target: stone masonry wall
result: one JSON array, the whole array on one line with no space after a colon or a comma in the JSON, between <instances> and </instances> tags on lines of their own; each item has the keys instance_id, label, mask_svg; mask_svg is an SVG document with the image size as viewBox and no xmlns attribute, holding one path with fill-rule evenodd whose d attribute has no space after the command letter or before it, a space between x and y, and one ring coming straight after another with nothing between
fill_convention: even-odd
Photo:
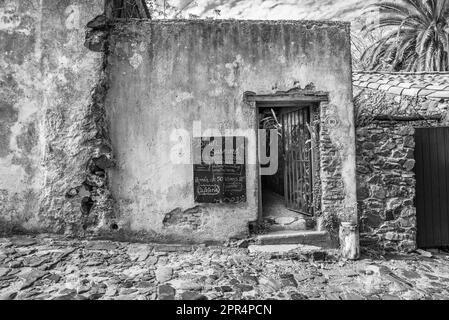
<instances>
[{"instance_id":1,"label":"stone masonry wall","mask_svg":"<svg viewBox=\"0 0 449 320\"><path fill-rule=\"evenodd\" d=\"M416 127L441 126L446 122L448 104L444 102L391 95L380 91L370 90L357 91L355 100L357 124L356 134L357 138L357 193L362 247L370 246L395 251L408 251L416 249L416 210L414 203L416 182L414 170L415 164L414 154L415 146L414 136ZM380 121L375 118L379 116L415 116L425 118L431 116L441 116L441 121L432 120L402 121Z\"/></svg>"},{"instance_id":2,"label":"stone masonry wall","mask_svg":"<svg viewBox=\"0 0 449 320\"><path fill-rule=\"evenodd\" d=\"M342 144L332 141L331 130L336 128L340 122L333 116L335 107L323 102L320 106L320 130L319 155L321 172L320 176L321 202L321 213L317 220L319 230L328 230L333 240L337 241L338 234L341 222L352 222L357 223L357 215L353 213L356 211L356 205L348 205L344 202L346 190L343 178L344 174L342 158Z\"/></svg>"},{"instance_id":3,"label":"stone masonry wall","mask_svg":"<svg viewBox=\"0 0 449 320\"><path fill-rule=\"evenodd\" d=\"M357 162L358 184L358 206L360 213L360 227L364 242L371 240L375 242L380 242L381 246L397 250L407 250L414 249L416 236L416 214L414 206L415 186L414 167L415 163L414 156L414 128L410 125L388 122L378 122L357 130Z\"/></svg>"}]
</instances>

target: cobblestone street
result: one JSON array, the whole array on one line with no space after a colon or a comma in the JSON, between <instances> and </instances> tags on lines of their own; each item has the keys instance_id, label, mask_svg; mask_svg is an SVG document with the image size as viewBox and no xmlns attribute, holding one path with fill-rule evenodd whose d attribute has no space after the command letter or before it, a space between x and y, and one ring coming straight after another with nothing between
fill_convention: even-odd
<instances>
[{"instance_id":1,"label":"cobblestone street","mask_svg":"<svg viewBox=\"0 0 449 320\"><path fill-rule=\"evenodd\" d=\"M132 244L106 241L79 241L44 235L35 238L25 237L0 239L0 299L53 299L130 300L179 299L187 300L224 299L263 300L270 299L293 300L348 300L449 299L449 255L434 253L431 257L425 253L386 257L379 256L374 260L366 255L358 262L340 261L333 256L331 252L311 251L295 249L281 253L270 253L256 252L257 247L241 248L237 246L219 247Z\"/></svg>"}]
</instances>

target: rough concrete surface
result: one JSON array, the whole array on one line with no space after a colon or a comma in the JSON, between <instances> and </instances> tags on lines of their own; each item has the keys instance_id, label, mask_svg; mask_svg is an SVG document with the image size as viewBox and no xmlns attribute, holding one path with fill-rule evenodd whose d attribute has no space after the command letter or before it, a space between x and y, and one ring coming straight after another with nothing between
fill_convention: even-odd
<instances>
[{"instance_id":1,"label":"rough concrete surface","mask_svg":"<svg viewBox=\"0 0 449 320\"><path fill-rule=\"evenodd\" d=\"M239 243L226 247L184 246L121 243L106 241L80 241L44 235L37 237L20 237L0 239L0 299L33 300L46 299L69 300L144 300L165 299L202 300L240 299L244 300L265 299L292 300L449 300L449 254L436 254L431 257L416 254L388 256L372 256L367 251L360 261L354 262L339 261L334 258L333 251L325 252L309 247L278 253L238 248Z\"/></svg>"},{"instance_id":2,"label":"rough concrete surface","mask_svg":"<svg viewBox=\"0 0 449 320\"><path fill-rule=\"evenodd\" d=\"M93 224L97 225L96 218L88 217L82 208L94 196L91 188L85 186L90 174L86 169L88 163L96 154L98 129L95 116L95 94L101 82L101 73L103 66L102 54L91 52L83 46L87 22L103 11L103 1L73 0L54 1L50 0L5 0L0 7L0 94L0 232L15 232L19 231L38 232L42 230L61 233L82 234Z\"/></svg>"}]
</instances>

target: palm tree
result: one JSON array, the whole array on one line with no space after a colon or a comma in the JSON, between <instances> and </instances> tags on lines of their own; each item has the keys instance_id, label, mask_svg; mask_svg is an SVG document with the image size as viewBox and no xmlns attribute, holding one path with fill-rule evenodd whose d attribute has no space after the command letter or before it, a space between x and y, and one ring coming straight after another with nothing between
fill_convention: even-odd
<instances>
[{"instance_id":1,"label":"palm tree","mask_svg":"<svg viewBox=\"0 0 449 320\"><path fill-rule=\"evenodd\" d=\"M374 9L380 14L379 20L374 24L365 26L364 31L373 32L381 30L385 31L384 35L373 44L369 46L362 56L362 60L373 70L406 71L449 71L449 36L448 31L449 23L449 0L397 0L396 2L386 1L373 5Z\"/></svg>"}]
</instances>

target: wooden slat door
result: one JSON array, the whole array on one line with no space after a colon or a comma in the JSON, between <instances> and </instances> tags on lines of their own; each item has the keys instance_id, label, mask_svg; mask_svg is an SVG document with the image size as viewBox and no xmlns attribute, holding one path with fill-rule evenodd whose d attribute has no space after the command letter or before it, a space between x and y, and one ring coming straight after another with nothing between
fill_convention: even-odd
<instances>
[{"instance_id":1,"label":"wooden slat door","mask_svg":"<svg viewBox=\"0 0 449 320\"><path fill-rule=\"evenodd\" d=\"M312 169L310 141L311 137L308 127L310 120L310 107L286 109L281 113L281 123L283 128L284 166L284 192L287 209L306 215L313 215Z\"/></svg>"},{"instance_id":2,"label":"wooden slat door","mask_svg":"<svg viewBox=\"0 0 449 320\"><path fill-rule=\"evenodd\" d=\"M416 193L415 204L417 211L417 243L419 248L436 248L449 246L449 136L449 128L420 128L416 130L415 139L416 144L415 151L415 155L416 165L415 169L416 177Z\"/></svg>"}]
</instances>

